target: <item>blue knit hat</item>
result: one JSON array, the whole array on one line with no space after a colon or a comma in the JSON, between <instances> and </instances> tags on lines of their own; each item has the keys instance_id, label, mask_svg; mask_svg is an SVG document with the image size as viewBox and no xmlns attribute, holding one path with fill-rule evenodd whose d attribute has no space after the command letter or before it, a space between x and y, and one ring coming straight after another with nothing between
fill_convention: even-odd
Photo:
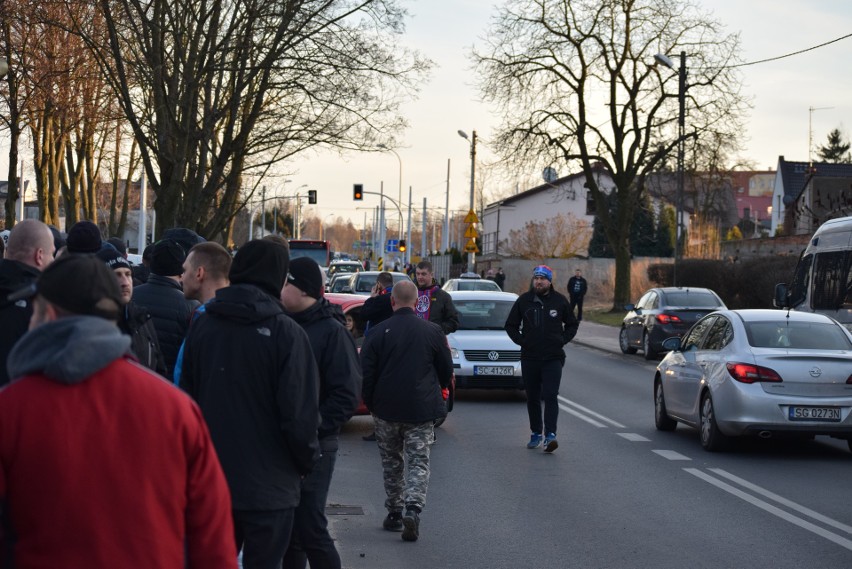
<instances>
[{"instance_id":1,"label":"blue knit hat","mask_svg":"<svg viewBox=\"0 0 852 569\"><path fill-rule=\"evenodd\" d=\"M535 267L533 273L533 277L542 277L552 282L553 278L553 271L549 266L545 265L540 265Z\"/></svg>"}]
</instances>

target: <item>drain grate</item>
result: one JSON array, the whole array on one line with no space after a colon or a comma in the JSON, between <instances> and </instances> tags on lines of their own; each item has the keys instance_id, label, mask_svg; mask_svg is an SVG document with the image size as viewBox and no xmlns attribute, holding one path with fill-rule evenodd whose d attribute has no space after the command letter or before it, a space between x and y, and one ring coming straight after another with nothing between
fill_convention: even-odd
<instances>
[{"instance_id":1,"label":"drain grate","mask_svg":"<svg viewBox=\"0 0 852 569\"><path fill-rule=\"evenodd\" d=\"M351 515L364 515L363 507L359 506L334 504L327 504L325 511L326 515L342 516Z\"/></svg>"}]
</instances>

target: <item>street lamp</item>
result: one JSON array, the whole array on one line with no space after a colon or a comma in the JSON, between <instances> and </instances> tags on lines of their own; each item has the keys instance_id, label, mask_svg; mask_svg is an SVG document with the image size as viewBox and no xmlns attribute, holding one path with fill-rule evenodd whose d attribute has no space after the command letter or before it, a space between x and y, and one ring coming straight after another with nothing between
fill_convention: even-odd
<instances>
[{"instance_id":1,"label":"street lamp","mask_svg":"<svg viewBox=\"0 0 852 569\"><path fill-rule=\"evenodd\" d=\"M398 203L401 204L402 202L402 162L401 158L397 152L391 148L384 144L378 144L377 147L381 149L386 150L394 154L398 160L399 164L399 175L398 198ZM402 239L402 234L403 220L402 215L400 210L399 226L398 231L398 239Z\"/></svg>"},{"instance_id":2,"label":"street lamp","mask_svg":"<svg viewBox=\"0 0 852 569\"><path fill-rule=\"evenodd\" d=\"M475 177L475 167L476 147L477 135L475 130L472 131L472 138L468 138L468 136L463 130L458 130L458 135L469 141L470 145L471 169L470 192L470 212L474 211L474 199ZM475 251L471 251L469 255L469 263L468 272L475 272Z\"/></svg>"},{"instance_id":3,"label":"street lamp","mask_svg":"<svg viewBox=\"0 0 852 569\"><path fill-rule=\"evenodd\" d=\"M673 270L673 285L677 287L677 272L678 264L681 254L681 241L683 230L683 202L684 180L685 138L685 94L688 87L686 80L687 72L685 51L680 51L679 68L675 67L674 62L664 54L656 54L653 59L669 68L678 71L678 100L679 104L678 125L677 170L676 219L676 231L675 254Z\"/></svg>"}]
</instances>

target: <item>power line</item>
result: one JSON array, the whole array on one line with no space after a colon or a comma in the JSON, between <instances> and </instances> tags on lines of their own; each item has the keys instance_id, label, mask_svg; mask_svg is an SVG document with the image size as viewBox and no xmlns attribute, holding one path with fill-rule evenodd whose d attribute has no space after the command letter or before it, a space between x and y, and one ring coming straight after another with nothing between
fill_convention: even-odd
<instances>
[{"instance_id":1,"label":"power line","mask_svg":"<svg viewBox=\"0 0 852 569\"><path fill-rule=\"evenodd\" d=\"M734 68L766 63L790 57L801 54L821 48L848 38L852 37L852 33L847 35L840 37L818 45L787 54L779 56L751 62L727 66L729 68Z\"/></svg>"}]
</instances>

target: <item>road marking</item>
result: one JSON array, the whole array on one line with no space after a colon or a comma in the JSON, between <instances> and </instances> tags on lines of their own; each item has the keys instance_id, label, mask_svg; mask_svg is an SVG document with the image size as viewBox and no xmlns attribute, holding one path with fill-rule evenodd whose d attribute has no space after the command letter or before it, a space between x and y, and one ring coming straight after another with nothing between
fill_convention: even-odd
<instances>
[{"instance_id":1,"label":"road marking","mask_svg":"<svg viewBox=\"0 0 852 569\"><path fill-rule=\"evenodd\" d=\"M718 468L709 468L710 471L720 476L738 484L755 493L763 496L781 504L790 509L812 518L822 523L833 527L852 535L852 527L832 519L806 507L791 501L783 497Z\"/></svg>"},{"instance_id":2,"label":"road marking","mask_svg":"<svg viewBox=\"0 0 852 569\"><path fill-rule=\"evenodd\" d=\"M653 450L651 451L669 460L674 461L691 461L691 458L674 451L666 450Z\"/></svg>"},{"instance_id":3,"label":"road marking","mask_svg":"<svg viewBox=\"0 0 852 569\"><path fill-rule=\"evenodd\" d=\"M606 425L590 418L570 408L560 404L559 408L568 413L575 416L580 419L600 428L606 428Z\"/></svg>"},{"instance_id":4,"label":"road marking","mask_svg":"<svg viewBox=\"0 0 852 569\"><path fill-rule=\"evenodd\" d=\"M852 551L852 540L836 534L798 517L738 489L727 483L697 469L691 468L684 468L685 471L743 500L794 525L802 528Z\"/></svg>"},{"instance_id":5,"label":"road marking","mask_svg":"<svg viewBox=\"0 0 852 569\"><path fill-rule=\"evenodd\" d=\"M626 426L621 424L616 421L602 415L564 397L560 395L558 399L564 403L572 406L580 410L588 415L590 415L617 428L623 429L627 428ZM566 409L562 407L566 411L571 412Z\"/></svg>"},{"instance_id":6,"label":"road marking","mask_svg":"<svg viewBox=\"0 0 852 569\"><path fill-rule=\"evenodd\" d=\"M650 439L646 438L645 437L635 433L617 433L617 435L622 437L629 441L638 442L650 442Z\"/></svg>"}]
</instances>

